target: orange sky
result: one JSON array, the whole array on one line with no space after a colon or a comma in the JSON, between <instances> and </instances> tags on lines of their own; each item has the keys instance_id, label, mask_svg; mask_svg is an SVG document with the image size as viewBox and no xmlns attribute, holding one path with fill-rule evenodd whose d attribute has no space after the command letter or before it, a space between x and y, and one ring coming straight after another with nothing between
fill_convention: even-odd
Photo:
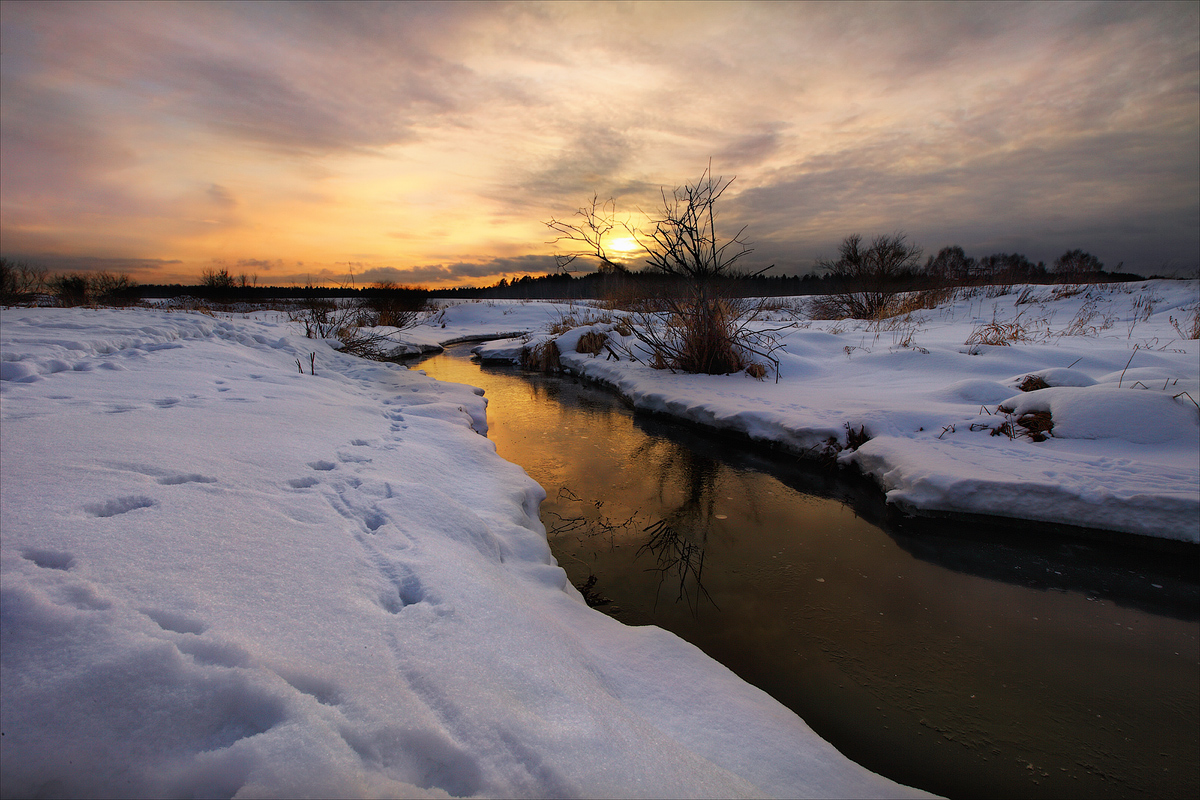
<instances>
[{"instance_id":1,"label":"orange sky","mask_svg":"<svg viewBox=\"0 0 1200 800\"><path fill-rule=\"evenodd\" d=\"M1200 23L1197 4L552 4L25 3L6 0L0 7L0 241L3 254L61 269L117 268L144 282L189 282L210 266L256 275L260 284L388 280L432 286L482 283L554 269L547 218L565 217L597 193L631 212L654 210L659 191L697 177L706 165L737 180L725 200L723 224L730 233L745 223L758 263L801 274L849 233L905 232L929 252L956 243L973 255L1019 250L1037 262L1077 246L1142 273L1196 270L1200 245Z\"/></svg>"}]
</instances>

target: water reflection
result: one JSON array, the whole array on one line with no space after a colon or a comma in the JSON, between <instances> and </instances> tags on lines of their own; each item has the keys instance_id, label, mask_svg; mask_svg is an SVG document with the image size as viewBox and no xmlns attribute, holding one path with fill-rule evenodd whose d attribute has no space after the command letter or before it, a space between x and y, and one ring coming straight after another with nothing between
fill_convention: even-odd
<instances>
[{"instance_id":1,"label":"water reflection","mask_svg":"<svg viewBox=\"0 0 1200 800\"><path fill-rule=\"evenodd\" d=\"M674 631L793 709L848 756L895 779L943 794L1031 796L1192 796L1200 784L1200 626L1197 622L1195 561L1092 544L1038 540L1014 531L960 525L952 537L932 523L897 525L874 488L703 432L640 415L609 394L565 379L478 367L458 357L423 364L435 376L486 387L492 438L503 456L520 464L549 491L542 509L553 551L572 579L603 609L630 624L655 624Z\"/></svg>"}]
</instances>

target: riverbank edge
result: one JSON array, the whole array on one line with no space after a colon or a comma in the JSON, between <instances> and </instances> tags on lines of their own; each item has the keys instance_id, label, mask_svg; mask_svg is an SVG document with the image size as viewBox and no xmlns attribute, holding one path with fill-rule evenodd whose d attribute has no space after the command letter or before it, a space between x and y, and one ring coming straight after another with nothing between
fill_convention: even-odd
<instances>
[{"instance_id":1,"label":"riverbank edge","mask_svg":"<svg viewBox=\"0 0 1200 800\"><path fill-rule=\"evenodd\" d=\"M805 446L791 446L787 440L756 436L733 427L710 424L640 402L613 381L563 363L558 371L615 394L636 411L669 420L675 423L751 445L766 451L786 454L819 465L823 463L838 471L843 477L861 481L873 487L888 519L909 529L925 527L943 529L949 522L996 528L1020 523L1023 535L1056 537L1106 543L1160 553L1189 556L1193 559L1200 554L1200 542L1156 536L1126 530L1074 525L1057 521L1012 515L988 514L947 509L925 508L909 502L898 502L887 499L887 488L878 469L866 469L850 449L844 450L832 465L824 451L816 449L806 442ZM519 358L503 356L486 357L473 349L473 354L483 364L520 366ZM463 337L441 343L446 346L473 342L495 341L514 337L510 334L480 337ZM811 429L795 433L817 441L825 441L828 431ZM562 360L578 360L575 354L562 354Z\"/></svg>"}]
</instances>

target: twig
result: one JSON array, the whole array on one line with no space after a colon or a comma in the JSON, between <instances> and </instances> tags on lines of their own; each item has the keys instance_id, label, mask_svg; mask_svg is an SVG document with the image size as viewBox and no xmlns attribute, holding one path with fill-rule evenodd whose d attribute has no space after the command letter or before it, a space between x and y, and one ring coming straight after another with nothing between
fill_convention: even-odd
<instances>
[{"instance_id":1,"label":"twig","mask_svg":"<svg viewBox=\"0 0 1200 800\"><path fill-rule=\"evenodd\" d=\"M1119 379L1118 388L1121 388L1122 381L1125 373L1137 352L1139 347L1138 345L1135 345L1134 350L1122 371L1121 375Z\"/></svg>"}]
</instances>

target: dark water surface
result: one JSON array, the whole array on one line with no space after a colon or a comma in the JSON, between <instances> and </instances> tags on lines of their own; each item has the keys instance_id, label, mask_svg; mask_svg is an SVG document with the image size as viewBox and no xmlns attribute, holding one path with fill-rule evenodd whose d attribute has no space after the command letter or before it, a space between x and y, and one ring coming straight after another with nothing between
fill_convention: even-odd
<instances>
[{"instance_id":1,"label":"dark water surface","mask_svg":"<svg viewBox=\"0 0 1200 800\"><path fill-rule=\"evenodd\" d=\"M878 493L862 483L844 480L738 441L638 414L609 392L570 379L473 364L464 347L413 365L435 378L485 387L490 431L501 456L522 466L549 494L541 509L552 549L576 586L586 586L598 608L629 624L655 624L677 633L787 705L848 757L898 781L954 797L1193 797L1200 788L1200 600L1197 552L1168 555L1061 538L1027 537L1018 529L985 531L970 523L903 530L888 522Z\"/></svg>"}]
</instances>

